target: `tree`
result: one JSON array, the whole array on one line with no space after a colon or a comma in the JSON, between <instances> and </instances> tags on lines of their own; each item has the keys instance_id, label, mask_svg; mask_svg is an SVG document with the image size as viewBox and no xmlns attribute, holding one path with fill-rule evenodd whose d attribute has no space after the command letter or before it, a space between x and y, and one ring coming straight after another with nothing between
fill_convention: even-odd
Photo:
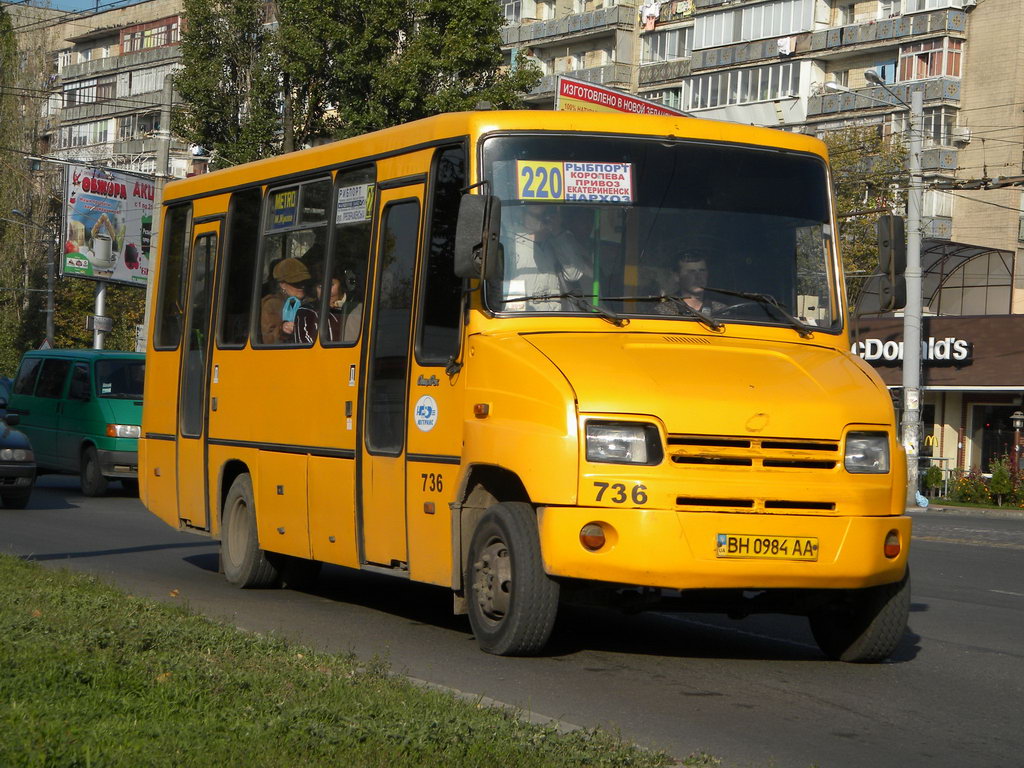
<instances>
[{"instance_id":1,"label":"tree","mask_svg":"<svg viewBox=\"0 0 1024 768\"><path fill-rule=\"evenodd\" d=\"M278 0L275 27L264 26L257 10L264 6L254 0L185 0L186 26L182 36L182 69L175 77L175 85L186 103L176 119L176 130L187 139L214 151L214 168L305 146L320 138L338 138L367 132L442 112L472 108L482 100L504 108L520 107L522 98L541 78L537 66L522 59L506 72L500 47L500 28L505 22L499 6L488 0Z\"/></svg>"},{"instance_id":2,"label":"tree","mask_svg":"<svg viewBox=\"0 0 1024 768\"><path fill-rule=\"evenodd\" d=\"M266 23L264 0L184 0L186 26L181 38L182 68L174 76L174 86L186 103L174 112L173 131L183 138L212 152L214 169L265 157L276 152L277 113L279 84L273 33Z\"/></svg>"},{"instance_id":3,"label":"tree","mask_svg":"<svg viewBox=\"0 0 1024 768\"><path fill-rule=\"evenodd\" d=\"M875 126L831 131L825 135L831 161L839 227L838 237L845 270L849 278L847 288L849 303L854 306L865 276L876 273L878 265L878 252L875 226L879 215L885 212L899 213L905 210L905 197L901 193L906 187L907 176L905 170L906 152L902 143L894 139L884 140Z\"/></svg>"}]
</instances>

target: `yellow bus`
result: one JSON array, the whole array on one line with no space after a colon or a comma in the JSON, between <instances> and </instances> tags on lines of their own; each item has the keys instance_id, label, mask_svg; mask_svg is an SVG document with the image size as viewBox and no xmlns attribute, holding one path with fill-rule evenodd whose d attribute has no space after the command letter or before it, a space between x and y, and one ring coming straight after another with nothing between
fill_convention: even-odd
<instances>
[{"instance_id":1,"label":"yellow bus","mask_svg":"<svg viewBox=\"0 0 1024 768\"><path fill-rule=\"evenodd\" d=\"M890 656L903 634L908 613L910 519L904 514L905 466L888 391L870 368L852 354L825 145L804 135L690 118L526 111L449 114L168 184L163 201L148 348L139 476L143 503L171 526L219 538L223 572L238 588L302 584L326 562L448 588L484 651L505 655L537 654L549 639L560 602L594 598L636 609L803 614L826 656L857 662Z\"/></svg>"}]
</instances>

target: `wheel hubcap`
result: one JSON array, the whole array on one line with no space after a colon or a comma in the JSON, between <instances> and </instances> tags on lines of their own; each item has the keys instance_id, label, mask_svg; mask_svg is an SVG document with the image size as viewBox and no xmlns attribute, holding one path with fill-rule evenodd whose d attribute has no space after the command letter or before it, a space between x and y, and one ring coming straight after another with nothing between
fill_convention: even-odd
<instances>
[{"instance_id":1,"label":"wheel hubcap","mask_svg":"<svg viewBox=\"0 0 1024 768\"><path fill-rule=\"evenodd\" d=\"M483 616L495 623L502 621L508 613L512 587L512 579L511 560L508 548L502 540L493 540L484 548L478 560L474 564L474 577L473 588L476 600Z\"/></svg>"}]
</instances>

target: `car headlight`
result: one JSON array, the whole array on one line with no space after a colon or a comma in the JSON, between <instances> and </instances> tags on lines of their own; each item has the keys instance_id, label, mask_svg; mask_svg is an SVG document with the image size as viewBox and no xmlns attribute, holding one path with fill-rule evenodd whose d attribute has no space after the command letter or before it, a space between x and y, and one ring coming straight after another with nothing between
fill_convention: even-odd
<instances>
[{"instance_id":1,"label":"car headlight","mask_svg":"<svg viewBox=\"0 0 1024 768\"><path fill-rule=\"evenodd\" d=\"M108 424L106 427L106 433L108 437L129 438L139 438L141 433L141 427L138 425Z\"/></svg>"},{"instance_id":2,"label":"car headlight","mask_svg":"<svg viewBox=\"0 0 1024 768\"><path fill-rule=\"evenodd\" d=\"M872 473L883 474L889 472L889 436L883 432L849 432L846 437L844 463L846 470L851 473Z\"/></svg>"},{"instance_id":3,"label":"car headlight","mask_svg":"<svg viewBox=\"0 0 1024 768\"><path fill-rule=\"evenodd\" d=\"M27 449L17 449L5 448L0 450L0 460L18 462L27 462L34 461L34 456L32 451Z\"/></svg>"},{"instance_id":4,"label":"car headlight","mask_svg":"<svg viewBox=\"0 0 1024 768\"><path fill-rule=\"evenodd\" d=\"M651 424L598 422L592 421L586 423L586 455L587 461L599 463L611 463L653 465L660 463L663 455L660 437L657 427Z\"/></svg>"}]
</instances>

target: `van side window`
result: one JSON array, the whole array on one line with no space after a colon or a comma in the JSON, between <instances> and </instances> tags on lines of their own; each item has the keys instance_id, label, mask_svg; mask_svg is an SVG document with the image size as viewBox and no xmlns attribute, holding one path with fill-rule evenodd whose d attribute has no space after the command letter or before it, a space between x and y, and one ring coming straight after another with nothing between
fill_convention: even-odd
<instances>
[{"instance_id":1,"label":"van side window","mask_svg":"<svg viewBox=\"0 0 1024 768\"><path fill-rule=\"evenodd\" d=\"M333 252L329 255L325 268L324 302L327 307L321 307L322 317L326 317L326 322L321 323L321 343L325 345L353 345L358 340L366 291L366 279L370 249L376 170L373 166L339 172L336 181L337 194L334 217L335 234Z\"/></svg>"},{"instance_id":2,"label":"van side window","mask_svg":"<svg viewBox=\"0 0 1024 768\"><path fill-rule=\"evenodd\" d=\"M437 153L432 175L432 192L427 240L429 248L424 276L424 288L418 328L417 356L420 363L444 364L458 352L463 281L454 274L455 229L462 192L466 184L466 152L464 146L441 148Z\"/></svg>"},{"instance_id":3,"label":"van side window","mask_svg":"<svg viewBox=\"0 0 1024 768\"><path fill-rule=\"evenodd\" d=\"M71 377L68 394L69 399L85 401L91 398L89 369L87 364L83 363L75 363L72 369Z\"/></svg>"},{"instance_id":4,"label":"van side window","mask_svg":"<svg viewBox=\"0 0 1024 768\"><path fill-rule=\"evenodd\" d=\"M72 362L64 359L46 359L43 363L35 393L37 397L54 398L59 398L63 395L64 385Z\"/></svg>"},{"instance_id":5,"label":"van side window","mask_svg":"<svg viewBox=\"0 0 1024 768\"><path fill-rule=\"evenodd\" d=\"M318 300L316 285L322 275L327 235L327 211L331 187L329 178L273 189L269 192L264 222L262 272L263 288L260 311L260 342L270 345L277 344L311 346L317 335L319 323Z\"/></svg>"},{"instance_id":6,"label":"van side window","mask_svg":"<svg viewBox=\"0 0 1024 768\"><path fill-rule=\"evenodd\" d=\"M262 193L258 187L234 193L230 201L227 221L224 258L225 264L221 271L223 287L223 306L218 337L219 344L228 347L242 347L248 339L251 309L258 257L260 208Z\"/></svg>"},{"instance_id":7,"label":"van side window","mask_svg":"<svg viewBox=\"0 0 1024 768\"><path fill-rule=\"evenodd\" d=\"M191 239L191 204L170 207L165 217L165 231L161 239L165 246L160 272L160 283L154 342L155 349L176 349L181 339L185 306L186 277L188 264L188 249Z\"/></svg>"},{"instance_id":8,"label":"van side window","mask_svg":"<svg viewBox=\"0 0 1024 768\"><path fill-rule=\"evenodd\" d=\"M23 362L13 386L12 394L19 394L32 395L34 391L37 377L41 362L40 358L26 358Z\"/></svg>"}]
</instances>

